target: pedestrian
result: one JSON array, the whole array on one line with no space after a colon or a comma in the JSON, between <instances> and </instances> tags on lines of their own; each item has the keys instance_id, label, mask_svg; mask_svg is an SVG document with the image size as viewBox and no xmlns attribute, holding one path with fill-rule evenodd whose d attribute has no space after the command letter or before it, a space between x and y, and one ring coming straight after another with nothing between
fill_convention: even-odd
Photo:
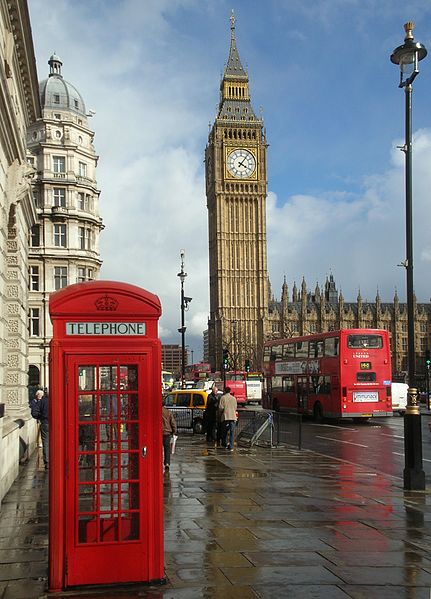
<instances>
[{"instance_id":1,"label":"pedestrian","mask_svg":"<svg viewBox=\"0 0 431 599\"><path fill-rule=\"evenodd\" d=\"M30 407L32 416L40 422L40 430L42 442L43 456L44 465L46 470L48 469L49 455L49 433L48 416L49 418L48 409L48 395L42 390L40 389L35 392L35 397L32 401Z\"/></svg>"},{"instance_id":2,"label":"pedestrian","mask_svg":"<svg viewBox=\"0 0 431 599\"><path fill-rule=\"evenodd\" d=\"M218 394L217 396L218 390L216 386L217 385L213 385L210 393L207 398L206 407L204 413L203 419L206 432L206 442L213 442L216 440L215 436L217 424L217 417L219 401Z\"/></svg>"},{"instance_id":3,"label":"pedestrian","mask_svg":"<svg viewBox=\"0 0 431 599\"><path fill-rule=\"evenodd\" d=\"M162 401L162 423L163 445L163 455L164 453L163 462L166 474L168 473L170 468L171 450L171 440L172 436L176 434L177 428L175 420L171 411L167 409L164 403L164 398Z\"/></svg>"},{"instance_id":4,"label":"pedestrian","mask_svg":"<svg viewBox=\"0 0 431 599\"><path fill-rule=\"evenodd\" d=\"M229 451L233 451L234 447L235 429L237 417L237 402L234 396L230 393L231 389L226 386L224 393L220 399L219 408L222 426L224 423L226 439L226 447Z\"/></svg>"}]
</instances>

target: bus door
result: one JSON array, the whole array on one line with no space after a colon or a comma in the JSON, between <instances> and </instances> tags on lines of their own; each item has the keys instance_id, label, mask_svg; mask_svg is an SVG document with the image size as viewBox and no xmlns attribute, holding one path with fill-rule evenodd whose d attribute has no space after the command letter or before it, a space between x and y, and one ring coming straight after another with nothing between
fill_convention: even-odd
<instances>
[{"instance_id":1,"label":"bus door","mask_svg":"<svg viewBox=\"0 0 431 599\"><path fill-rule=\"evenodd\" d=\"M308 377L304 376L297 376L297 409L298 413L306 413L308 409Z\"/></svg>"}]
</instances>

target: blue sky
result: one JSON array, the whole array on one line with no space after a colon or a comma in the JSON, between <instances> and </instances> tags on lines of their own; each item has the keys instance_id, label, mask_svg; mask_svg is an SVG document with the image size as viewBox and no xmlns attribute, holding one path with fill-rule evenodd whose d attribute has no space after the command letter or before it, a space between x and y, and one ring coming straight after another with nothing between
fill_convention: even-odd
<instances>
[{"instance_id":1,"label":"blue sky","mask_svg":"<svg viewBox=\"0 0 431 599\"><path fill-rule=\"evenodd\" d=\"M180 249L186 249L186 295L193 297L187 317L187 342L200 358L201 337L208 315L207 219L203 159L209 124L214 122L219 96L219 82L229 53L231 8L235 9L237 46L243 64L249 72L252 103L257 113L261 106L268 139L268 267L274 295L279 296L284 275L290 288L304 277L311 288L332 272L347 301L355 301L360 288L363 299L374 300L377 288L383 301L391 301L396 287L401 301L405 299L405 270L397 266L405 257L404 156L396 147L404 142L404 92L398 88L399 71L388 59L394 48L404 42L403 24L408 20L416 22L415 38L431 50L431 5L428 1L362 0L240 0L232 3L219 0L57 0L54 8L43 0L29 0L39 79L47 77L49 56L55 51L63 61L63 76L80 90L87 107L97 111L92 123L99 160L97 176L101 192L100 211L106 226L101 239L102 277L136 283L159 295L164 309L160 329L163 342L180 343L179 279ZM419 64L421 71L414 83L413 104L414 280L418 301L430 300L431 234L430 216L431 162L431 55Z\"/></svg>"}]
</instances>

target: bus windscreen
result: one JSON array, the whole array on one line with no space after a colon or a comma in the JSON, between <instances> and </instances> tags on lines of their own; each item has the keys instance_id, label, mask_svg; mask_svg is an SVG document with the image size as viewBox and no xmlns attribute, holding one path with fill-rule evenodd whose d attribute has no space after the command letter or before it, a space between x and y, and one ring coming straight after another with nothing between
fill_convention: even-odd
<instances>
[{"instance_id":1,"label":"bus windscreen","mask_svg":"<svg viewBox=\"0 0 431 599\"><path fill-rule=\"evenodd\" d=\"M383 346L383 341L381 335L367 335L353 334L348 336L348 348L353 349L381 349Z\"/></svg>"}]
</instances>

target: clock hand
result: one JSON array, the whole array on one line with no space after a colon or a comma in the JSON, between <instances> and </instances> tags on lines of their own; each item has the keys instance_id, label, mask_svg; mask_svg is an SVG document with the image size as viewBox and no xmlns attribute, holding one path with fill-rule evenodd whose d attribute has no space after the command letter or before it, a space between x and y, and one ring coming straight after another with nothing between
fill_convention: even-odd
<instances>
[{"instance_id":1,"label":"clock hand","mask_svg":"<svg viewBox=\"0 0 431 599\"><path fill-rule=\"evenodd\" d=\"M246 160L244 158L242 161L238 163L238 166L243 167L245 167L244 161Z\"/></svg>"}]
</instances>

